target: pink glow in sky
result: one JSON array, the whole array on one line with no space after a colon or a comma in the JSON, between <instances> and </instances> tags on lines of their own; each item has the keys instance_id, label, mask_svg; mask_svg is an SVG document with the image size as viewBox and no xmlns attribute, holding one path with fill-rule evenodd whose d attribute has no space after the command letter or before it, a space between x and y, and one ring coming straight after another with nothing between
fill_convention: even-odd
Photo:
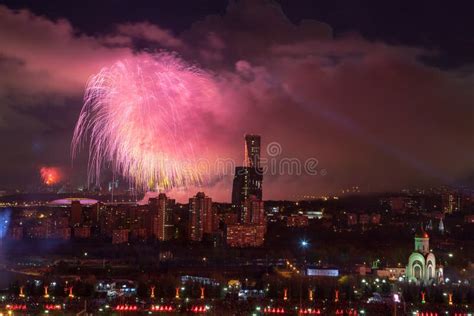
<instances>
[{"instance_id":1,"label":"pink glow in sky","mask_svg":"<svg viewBox=\"0 0 474 316\"><path fill-rule=\"evenodd\" d=\"M192 158L213 161L218 158L231 159L238 165L243 162L243 138L246 133L262 135L262 158L268 158L265 148L270 142L278 142L283 150L281 156L303 160L314 156L328 173L324 176L282 174L264 177L264 199L293 199L306 195L340 193L342 189L356 185L367 191L395 190L409 186L438 185L473 174L474 146L473 102L474 98L474 78L469 66L445 69L423 61L423 57L437 53L422 47L413 47L369 40L358 34L334 35L329 25L315 20L292 23L277 5L268 5L268 1L242 0L230 4L225 14L205 17L178 34L150 22L134 21L114 26L98 35L81 32L68 20L47 18L26 10L16 11L0 5L0 102L0 128L4 136L0 141L3 148L21 148L21 155L15 150L5 151L0 158L0 173L6 178L20 181L37 174L37 165L71 164L68 146L83 103L82 99L89 77L106 69L98 78L117 81L96 82L90 87L105 88L103 96L96 90L87 108L103 111L86 113L87 118L100 118L88 127L95 127L94 144L109 147L92 149L94 165L89 165L94 178L105 162L111 162L116 171L143 184L150 179L170 179L177 184L187 177L171 166L161 175L149 163ZM152 78L160 66L142 67L143 62L153 63L153 55L162 50L179 53L177 64L199 64L201 82L194 82L195 72L181 69L177 78L184 84L170 89ZM170 194L182 201L202 190L216 201L229 201L233 175L201 173L202 184L189 180L189 190L175 187ZM83 147L72 173L77 183L84 184L89 147ZM206 101L206 91L214 91L220 100ZM174 95L177 90L188 91L178 98ZM112 86L126 92L115 95ZM172 138L181 148L172 148ZM138 39L141 45L138 49L133 45ZM140 84L140 68L145 82ZM141 119L147 128L137 126ZM191 104L189 100L196 97L198 101ZM126 115L132 117L127 126ZM154 110L143 111L146 106ZM93 102L104 100L102 105Z\"/></svg>"}]
</instances>

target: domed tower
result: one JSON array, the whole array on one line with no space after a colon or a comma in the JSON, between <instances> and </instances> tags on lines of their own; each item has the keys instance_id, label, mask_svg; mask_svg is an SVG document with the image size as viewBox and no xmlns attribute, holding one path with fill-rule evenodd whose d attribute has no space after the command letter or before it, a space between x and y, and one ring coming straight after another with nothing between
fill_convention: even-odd
<instances>
[{"instance_id":1,"label":"domed tower","mask_svg":"<svg viewBox=\"0 0 474 316\"><path fill-rule=\"evenodd\" d=\"M406 276L408 281L413 281L419 284L430 284L442 282L442 269L437 268L434 254L430 252L429 245L429 235L420 226L415 235L415 247L414 252L410 255L406 269Z\"/></svg>"},{"instance_id":2,"label":"domed tower","mask_svg":"<svg viewBox=\"0 0 474 316\"><path fill-rule=\"evenodd\" d=\"M415 251L422 253L424 255L428 254L430 252L429 245L429 236L427 232L422 228L424 227L420 227L417 231L415 235Z\"/></svg>"}]
</instances>

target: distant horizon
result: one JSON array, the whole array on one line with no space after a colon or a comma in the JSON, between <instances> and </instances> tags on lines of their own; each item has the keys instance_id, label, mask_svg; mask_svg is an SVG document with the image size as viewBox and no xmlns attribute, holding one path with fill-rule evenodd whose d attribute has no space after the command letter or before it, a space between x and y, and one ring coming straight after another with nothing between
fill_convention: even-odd
<instances>
[{"instance_id":1,"label":"distant horizon","mask_svg":"<svg viewBox=\"0 0 474 316\"><path fill-rule=\"evenodd\" d=\"M430 193L436 195L440 193L440 191L447 192L454 192L467 190L474 194L474 190L470 188L451 188L444 186L442 187L419 188L405 189L394 191L366 192L356 192L341 194L328 194L312 198L290 199L269 199L263 198L263 202L300 202L323 201L355 198L364 197L373 197L382 196L393 197L417 194L425 195ZM118 202L138 202L144 198L148 192L157 193L165 193L168 198L176 200L177 203L182 204L188 204L188 199L194 197L198 192L203 192L212 199L213 203L224 204L232 204L231 201L216 200L204 190L197 191L185 199L181 200L176 199L170 194L166 192L160 192L152 191L144 192L138 195L136 200L130 201L117 200L111 201L106 199L111 197L113 193L101 194L102 193L91 194L94 192L64 192L60 193L56 192L21 192L8 194L0 196L0 200L2 200L18 196L24 197L31 196L31 199L24 199L26 200L30 200L36 197L47 196L61 196L61 199L72 198L83 198L88 199L97 197L101 197L105 200L98 200L101 202ZM132 195L122 194L114 194L115 197L129 197ZM424 193L414 192L412 191L429 191ZM409 190L413 192L403 192L406 190ZM55 200L44 200L51 202ZM430 192L430 190L434 190L436 192Z\"/></svg>"}]
</instances>

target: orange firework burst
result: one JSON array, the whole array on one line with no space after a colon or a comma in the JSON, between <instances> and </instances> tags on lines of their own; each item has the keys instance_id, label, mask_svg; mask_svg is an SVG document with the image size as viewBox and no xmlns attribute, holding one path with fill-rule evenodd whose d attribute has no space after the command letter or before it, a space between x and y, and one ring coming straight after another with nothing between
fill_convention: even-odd
<instances>
[{"instance_id":1,"label":"orange firework burst","mask_svg":"<svg viewBox=\"0 0 474 316\"><path fill-rule=\"evenodd\" d=\"M40 169L40 173L44 184L48 185L53 185L61 181L62 179L62 173L60 168L56 167L41 167Z\"/></svg>"}]
</instances>

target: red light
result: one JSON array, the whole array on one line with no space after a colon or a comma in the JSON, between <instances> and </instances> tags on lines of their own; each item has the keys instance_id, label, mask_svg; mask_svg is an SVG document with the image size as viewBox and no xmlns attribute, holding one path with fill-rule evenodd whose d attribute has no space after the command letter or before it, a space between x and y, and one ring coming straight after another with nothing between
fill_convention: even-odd
<instances>
[{"instance_id":1,"label":"red light","mask_svg":"<svg viewBox=\"0 0 474 316\"><path fill-rule=\"evenodd\" d=\"M152 311L169 312L174 311L174 308L170 305L159 305L161 306L155 305L157 306L152 305L150 309ZM137 308L138 307L134 306L134 310L137 310ZM193 311L192 309L191 311Z\"/></svg>"},{"instance_id":2,"label":"red light","mask_svg":"<svg viewBox=\"0 0 474 316\"><path fill-rule=\"evenodd\" d=\"M138 310L138 306L136 305L117 305L115 308L115 310L120 311L136 311ZM153 307L152 305L151 310L155 310L157 309L154 305Z\"/></svg>"},{"instance_id":3,"label":"red light","mask_svg":"<svg viewBox=\"0 0 474 316\"><path fill-rule=\"evenodd\" d=\"M321 313L322 312L318 309L307 308L305 309L301 309L299 313L299 314L303 314L320 315ZM283 311L284 313L284 310ZM336 313L337 315L337 312Z\"/></svg>"},{"instance_id":4,"label":"red light","mask_svg":"<svg viewBox=\"0 0 474 316\"><path fill-rule=\"evenodd\" d=\"M206 307L204 306L193 306L191 309L192 312L199 313L203 313L207 312ZM172 310L171 308L170 311Z\"/></svg>"},{"instance_id":5,"label":"red light","mask_svg":"<svg viewBox=\"0 0 474 316\"><path fill-rule=\"evenodd\" d=\"M8 310L25 310L27 309L26 305L14 304L16 305L7 305L6 308Z\"/></svg>"},{"instance_id":6,"label":"red light","mask_svg":"<svg viewBox=\"0 0 474 316\"><path fill-rule=\"evenodd\" d=\"M61 306L59 305L47 304L46 306L45 304L45 309L48 310L61 310ZM25 308L26 310L26 305Z\"/></svg>"}]
</instances>

